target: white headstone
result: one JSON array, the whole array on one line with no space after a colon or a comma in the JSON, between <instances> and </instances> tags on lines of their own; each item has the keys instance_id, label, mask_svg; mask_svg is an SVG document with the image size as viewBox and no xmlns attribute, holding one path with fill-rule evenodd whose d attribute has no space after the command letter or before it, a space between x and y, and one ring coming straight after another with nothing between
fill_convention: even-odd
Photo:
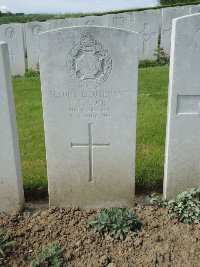
<instances>
[{"instance_id":1,"label":"white headstone","mask_svg":"<svg viewBox=\"0 0 200 267\"><path fill-rule=\"evenodd\" d=\"M19 24L2 24L4 25L0 25L0 41L3 41L8 43L9 55L12 75L24 75L25 73L25 58L24 39L23 26Z\"/></svg>"},{"instance_id":2,"label":"white headstone","mask_svg":"<svg viewBox=\"0 0 200 267\"><path fill-rule=\"evenodd\" d=\"M195 6L191 6L190 10L190 14L193 14L200 13L200 5L193 5Z\"/></svg>"},{"instance_id":3,"label":"white headstone","mask_svg":"<svg viewBox=\"0 0 200 267\"><path fill-rule=\"evenodd\" d=\"M161 16L160 9L156 10L149 10L137 12L135 12L135 16L134 31L139 33L139 59L142 60L149 59L153 59L155 58L154 53L155 55L155 51L158 47L159 30L160 28Z\"/></svg>"},{"instance_id":4,"label":"white headstone","mask_svg":"<svg viewBox=\"0 0 200 267\"><path fill-rule=\"evenodd\" d=\"M167 8L163 8L162 11L161 36L161 46L164 50L165 53L170 54L171 42L171 35L172 23L172 19L180 17L189 14L189 10L185 9L187 8L177 7L171 7Z\"/></svg>"},{"instance_id":5,"label":"white headstone","mask_svg":"<svg viewBox=\"0 0 200 267\"><path fill-rule=\"evenodd\" d=\"M172 35L171 63L170 68L170 78L169 89L168 110L167 133L166 144L165 165L164 188L164 196L167 198L174 198L181 192L192 187L200 187L200 140L199 136L200 128L200 15L197 14L180 18L173 20Z\"/></svg>"},{"instance_id":6,"label":"white headstone","mask_svg":"<svg viewBox=\"0 0 200 267\"><path fill-rule=\"evenodd\" d=\"M82 17L78 19L77 20L77 26L92 26L90 25L99 26L106 26L106 20L105 16L85 16L87 17Z\"/></svg>"},{"instance_id":7,"label":"white headstone","mask_svg":"<svg viewBox=\"0 0 200 267\"><path fill-rule=\"evenodd\" d=\"M135 12L127 12L129 13L125 13L129 16L129 27L130 25L129 29L132 31L134 31L135 27Z\"/></svg>"},{"instance_id":8,"label":"white headstone","mask_svg":"<svg viewBox=\"0 0 200 267\"><path fill-rule=\"evenodd\" d=\"M191 5L185 5L181 7L182 11L181 9L182 13L182 16L189 15L190 15L191 9Z\"/></svg>"},{"instance_id":9,"label":"white headstone","mask_svg":"<svg viewBox=\"0 0 200 267\"><path fill-rule=\"evenodd\" d=\"M50 25L47 23L43 22L39 22L35 21L36 22L30 22L25 24L26 46L27 44L27 54L28 68L31 69L35 69L35 71L38 67L39 61L39 57L38 38L38 34L42 32L48 31L50 29Z\"/></svg>"},{"instance_id":10,"label":"white headstone","mask_svg":"<svg viewBox=\"0 0 200 267\"><path fill-rule=\"evenodd\" d=\"M24 44L25 58L26 58L27 51L26 42L25 29L25 23L15 23L21 25L23 28L23 36Z\"/></svg>"},{"instance_id":11,"label":"white headstone","mask_svg":"<svg viewBox=\"0 0 200 267\"><path fill-rule=\"evenodd\" d=\"M133 203L134 193L134 183L136 132L137 90L138 56L137 34L124 30L106 27L80 27L66 28L41 34L39 38L41 75L44 117L49 188L50 206L65 206L102 207L128 205Z\"/></svg>"},{"instance_id":12,"label":"white headstone","mask_svg":"<svg viewBox=\"0 0 200 267\"><path fill-rule=\"evenodd\" d=\"M17 128L16 123L14 103L13 97L11 76L9 60L8 51L8 47L6 43L0 42L0 148L1 146L0 153L0 212L12 213L23 208L24 202L23 186L22 182L21 167L19 151Z\"/></svg>"},{"instance_id":13,"label":"white headstone","mask_svg":"<svg viewBox=\"0 0 200 267\"><path fill-rule=\"evenodd\" d=\"M76 18L68 18L66 19L49 20L45 21L50 24L50 28L51 30L60 28L67 27L75 26L77 25L76 20Z\"/></svg>"},{"instance_id":14,"label":"white headstone","mask_svg":"<svg viewBox=\"0 0 200 267\"><path fill-rule=\"evenodd\" d=\"M106 21L107 26L112 27L119 28L123 29L130 30L130 16L128 14L124 13L120 13L118 14L111 14L105 15L107 22Z\"/></svg>"}]
</instances>

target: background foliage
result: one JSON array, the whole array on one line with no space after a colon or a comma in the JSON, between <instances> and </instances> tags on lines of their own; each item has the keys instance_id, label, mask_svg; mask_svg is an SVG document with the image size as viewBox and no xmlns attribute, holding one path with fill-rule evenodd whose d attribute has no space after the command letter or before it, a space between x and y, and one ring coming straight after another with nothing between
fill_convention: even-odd
<instances>
[{"instance_id":1,"label":"background foliage","mask_svg":"<svg viewBox=\"0 0 200 267\"><path fill-rule=\"evenodd\" d=\"M189 3L193 3L197 1L195 0L160 0L160 4L163 5L173 5L178 4Z\"/></svg>"},{"instance_id":2,"label":"background foliage","mask_svg":"<svg viewBox=\"0 0 200 267\"><path fill-rule=\"evenodd\" d=\"M94 15L99 16L107 14L114 14L127 12L136 11L140 11L152 9L158 9L162 7L160 6L172 6L181 5L196 4L200 4L200 0L160 0L160 3L158 0L158 5L154 7L144 8L132 9L122 10L118 10L100 13L83 13L71 14L67 13L63 14L28 14L20 13L12 14L11 12L5 13L0 12L0 25L2 24L15 23L24 23L34 21L45 21L51 19L57 19L72 18L85 16L90 15Z\"/></svg>"}]
</instances>

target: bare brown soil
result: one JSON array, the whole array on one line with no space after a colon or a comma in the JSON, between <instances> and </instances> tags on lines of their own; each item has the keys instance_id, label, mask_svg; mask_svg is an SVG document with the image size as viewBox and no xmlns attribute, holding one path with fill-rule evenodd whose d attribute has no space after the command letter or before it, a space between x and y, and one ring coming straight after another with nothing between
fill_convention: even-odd
<instances>
[{"instance_id":1,"label":"bare brown soil","mask_svg":"<svg viewBox=\"0 0 200 267\"><path fill-rule=\"evenodd\" d=\"M10 215L0 214L0 228L10 229L12 238L15 242L13 248L6 252L6 262L4 266L9 267L26 267L31 266L31 261L50 243L59 243L63 250L64 260L63 267L102 267L106 266L111 267L140 267L155 266L168 267L172 266L177 267L200 267L200 224L194 225L187 225L169 220L166 209L147 206L139 204L133 208L137 213L142 224L141 230L136 232L130 232L125 240L119 241L107 236L107 237L92 232L87 223L89 217L98 211L85 211L78 208L72 209L54 208L48 209L47 203L42 202L36 203L28 204L24 213Z\"/></svg>"}]
</instances>

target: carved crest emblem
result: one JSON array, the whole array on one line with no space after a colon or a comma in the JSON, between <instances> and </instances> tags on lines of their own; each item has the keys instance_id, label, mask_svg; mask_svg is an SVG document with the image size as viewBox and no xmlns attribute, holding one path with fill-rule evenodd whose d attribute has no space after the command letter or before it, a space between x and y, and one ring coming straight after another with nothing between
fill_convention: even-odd
<instances>
[{"instance_id":1,"label":"carved crest emblem","mask_svg":"<svg viewBox=\"0 0 200 267\"><path fill-rule=\"evenodd\" d=\"M10 27L8 27L7 29L6 27L5 34L7 38L7 39L11 39L15 38L15 32L14 28Z\"/></svg>"},{"instance_id":2,"label":"carved crest emblem","mask_svg":"<svg viewBox=\"0 0 200 267\"><path fill-rule=\"evenodd\" d=\"M37 35L41 32L41 28L43 28L39 25L34 25L32 29L32 33L36 36L39 36Z\"/></svg>"},{"instance_id":3,"label":"carved crest emblem","mask_svg":"<svg viewBox=\"0 0 200 267\"><path fill-rule=\"evenodd\" d=\"M125 25L125 17L113 17L112 22L113 20L113 26L116 27L124 27Z\"/></svg>"},{"instance_id":4,"label":"carved crest emblem","mask_svg":"<svg viewBox=\"0 0 200 267\"><path fill-rule=\"evenodd\" d=\"M144 40L145 41L147 41L151 38L152 34L156 34L155 33L151 33L149 24L147 23L144 24L144 28L140 33L140 38Z\"/></svg>"},{"instance_id":5,"label":"carved crest emblem","mask_svg":"<svg viewBox=\"0 0 200 267\"><path fill-rule=\"evenodd\" d=\"M100 85L106 81L110 74L112 69L112 60L110 55L106 49L96 40L95 40L93 36L88 34L82 36L80 43L79 43L73 47L68 55L67 62L67 69L71 77L79 81L79 85L82 87L96 87Z\"/></svg>"}]
</instances>

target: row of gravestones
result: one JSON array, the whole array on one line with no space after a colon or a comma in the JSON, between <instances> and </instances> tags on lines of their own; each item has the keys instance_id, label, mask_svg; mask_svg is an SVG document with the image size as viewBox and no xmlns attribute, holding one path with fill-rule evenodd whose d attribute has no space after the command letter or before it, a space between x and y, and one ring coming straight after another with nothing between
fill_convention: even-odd
<instances>
[{"instance_id":1,"label":"row of gravestones","mask_svg":"<svg viewBox=\"0 0 200 267\"><path fill-rule=\"evenodd\" d=\"M153 10L149 10L137 12L133 12L100 16L92 16L80 18L52 20L45 22L34 22L23 24L16 24L0 25L0 40L8 43L11 66L11 71L12 75L25 75L26 65L25 56L27 53L28 69L38 69L38 34L46 31L64 27L79 26L90 25L115 27L124 29L134 31L139 33L139 60L150 59L155 59L155 51L158 47L159 35L161 38L161 46L168 55L170 51L171 29L172 19L186 15L200 12L200 8L199 4L194 6L188 6L168 8Z\"/></svg>"},{"instance_id":2,"label":"row of gravestones","mask_svg":"<svg viewBox=\"0 0 200 267\"><path fill-rule=\"evenodd\" d=\"M138 34L133 32L115 28L90 26L86 27L71 27L46 32L39 35L41 79L46 151L50 206L104 207L114 206L131 205L134 199L137 102L138 60ZM185 189L200 185L200 78L200 15L196 14L173 20L168 110L164 184L164 197L172 198ZM0 211L10 212L22 208L24 203L22 180L16 124L7 43L0 43L0 50L0 187Z\"/></svg>"}]
</instances>

